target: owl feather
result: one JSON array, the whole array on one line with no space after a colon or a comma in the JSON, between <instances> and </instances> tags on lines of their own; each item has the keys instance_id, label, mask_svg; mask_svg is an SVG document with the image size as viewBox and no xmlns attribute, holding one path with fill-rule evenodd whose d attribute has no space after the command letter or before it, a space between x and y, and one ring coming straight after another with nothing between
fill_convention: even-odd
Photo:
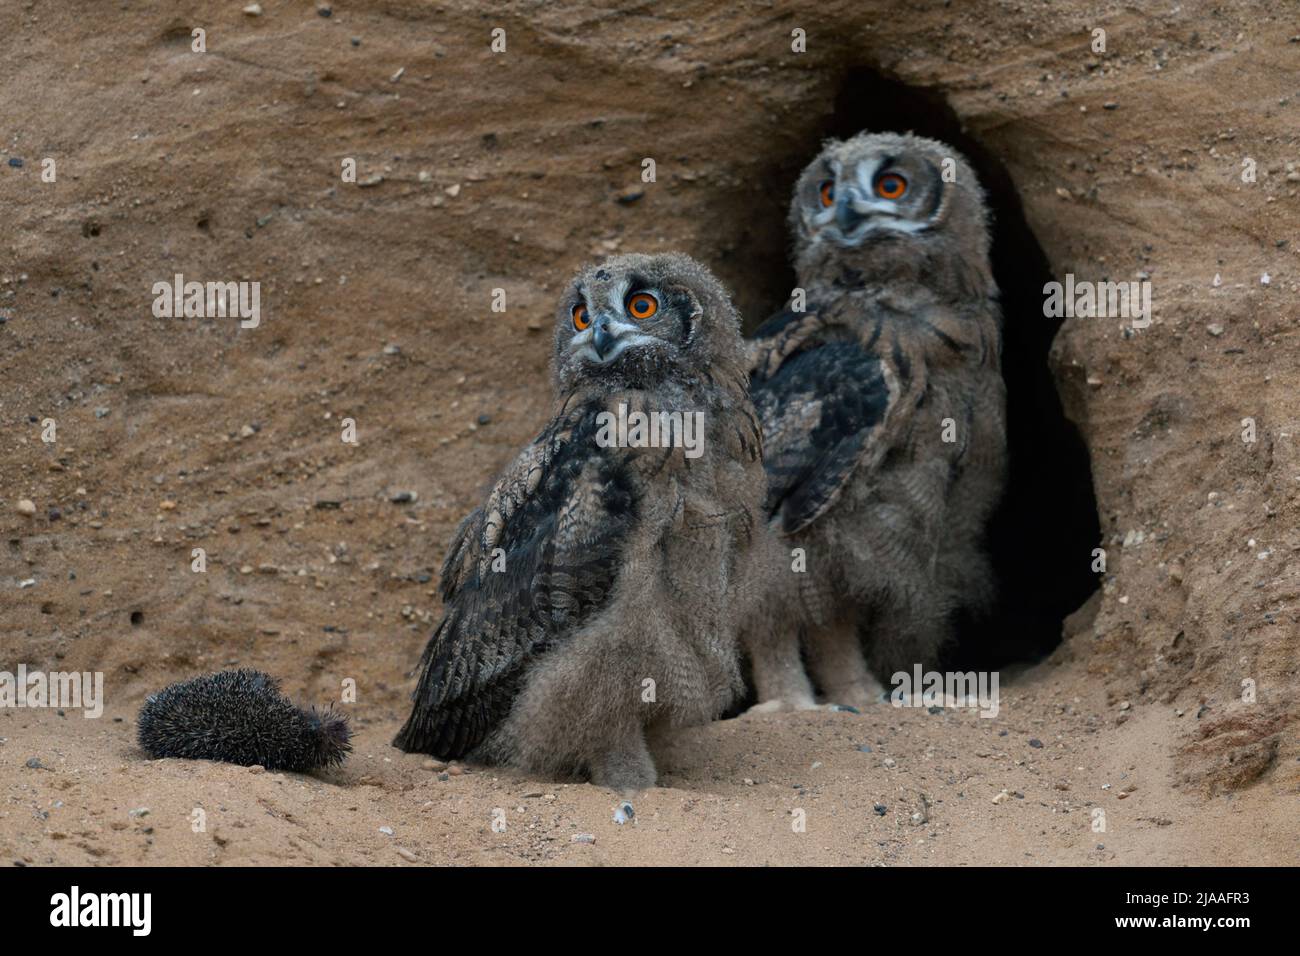
<instances>
[{"instance_id":1,"label":"owl feather","mask_svg":"<svg viewBox=\"0 0 1300 956\"><path fill-rule=\"evenodd\" d=\"M478 747L508 713L527 667L604 605L616 585L624 541L636 518L636 502L627 466L595 444L597 402L578 405L548 425L503 474L488 504L473 511L460 525L441 576L445 615L423 655L414 709L395 741L400 748L459 759Z\"/></svg>"}]
</instances>

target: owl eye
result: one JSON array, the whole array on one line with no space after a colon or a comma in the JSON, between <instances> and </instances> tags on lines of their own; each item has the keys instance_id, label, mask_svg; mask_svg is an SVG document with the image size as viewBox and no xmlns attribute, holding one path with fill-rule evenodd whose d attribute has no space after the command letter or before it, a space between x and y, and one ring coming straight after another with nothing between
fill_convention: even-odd
<instances>
[{"instance_id":1,"label":"owl eye","mask_svg":"<svg viewBox=\"0 0 1300 956\"><path fill-rule=\"evenodd\" d=\"M878 196L890 200L896 200L900 198L906 193L908 184L905 178L898 174L891 173L880 176L876 181L875 190Z\"/></svg>"},{"instance_id":2,"label":"owl eye","mask_svg":"<svg viewBox=\"0 0 1300 956\"><path fill-rule=\"evenodd\" d=\"M591 322L588 310L585 304L579 303L573 307L572 316L574 327L579 331L583 331L590 327Z\"/></svg>"},{"instance_id":3,"label":"owl eye","mask_svg":"<svg viewBox=\"0 0 1300 956\"><path fill-rule=\"evenodd\" d=\"M821 182L819 189L820 202L823 207L829 207L833 205L835 196L834 183L831 179Z\"/></svg>"},{"instance_id":4,"label":"owl eye","mask_svg":"<svg viewBox=\"0 0 1300 956\"><path fill-rule=\"evenodd\" d=\"M649 318L656 314L658 309L658 303L655 297L648 293L643 292L632 295L627 302L627 311L635 318L641 320Z\"/></svg>"}]
</instances>

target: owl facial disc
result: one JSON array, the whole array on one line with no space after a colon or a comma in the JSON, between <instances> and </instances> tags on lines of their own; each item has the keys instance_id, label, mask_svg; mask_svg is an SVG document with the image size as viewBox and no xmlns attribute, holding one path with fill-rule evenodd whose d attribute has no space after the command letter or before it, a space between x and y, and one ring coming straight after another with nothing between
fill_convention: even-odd
<instances>
[{"instance_id":1,"label":"owl facial disc","mask_svg":"<svg viewBox=\"0 0 1300 956\"><path fill-rule=\"evenodd\" d=\"M906 177L894 169L890 158L866 157L851 168L835 161L831 166L832 177L824 182L819 192L822 208L812 219L822 236L842 246L850 248L859 247L868 236L888 232L914 234L929 230L932 220L928 218L912 218L919 212L912 204L900 202L906 197L910 187Z\"/></svg>"}]
</instances>

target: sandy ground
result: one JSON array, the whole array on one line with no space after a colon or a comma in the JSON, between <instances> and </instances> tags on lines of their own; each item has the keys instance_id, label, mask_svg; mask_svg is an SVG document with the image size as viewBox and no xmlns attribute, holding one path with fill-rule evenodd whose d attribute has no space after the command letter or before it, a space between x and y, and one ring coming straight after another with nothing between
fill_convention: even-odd
<instances>
[{"instance_id":1,"label":"sandy ground","mask_svg":"<svg viewBox=\"0 0 1300 956\"><path fill-rule=\"evenodd\" d=\"M335 3L328 18L304 4L265 0L260 18L231 3L121 3L84 9L27 0L0 7L0 668L103 672L105 717L0 708L0 862L51 863L1151 864L1300 862L1300 688L1297 476L1300 154L1297 26L1291 0L1189 0L1150 16L1125 3L826 3L813 15L792 5L683 3L617 12L577 4ZM694 730L660 758L663 785L637 799L634 825L615 826L613 793L474 769L446 776L387 746L404 715L411 671L440 611L433 582L451 531L495 472L544 420L549 319L560 284L587 258L617 251L683 249L717 269L752 325L785 298L783 214L793 176L838 122L888 114L888 102L836 104L848 72L868 66L947 102L952 121L999 158L1054 275L1153 279L1154 325L1136 336L1119 321L1068 319L1055 337L1050 368L1087 444L1108 566L1099 593L1050 660L1005 683L996 720L953 709L749 716ZM356 753L344 769L318 778L145 758L134 746L134 715L148 693L174 680L235 665L269 670L302 702L326 703L355 681ZM262 282L263 324L153 318L151 285L173 276ZM1047 500L1016 545L1032 564L1068 522ZM1009 339L1043 334L1042 315L1008 315ZM1023 488L1053 489L1060 475L1022 468ZM638 179L647 151L660 162L657 184ZM508 54L489 52L490 29L508 29ZM790 55L791 29L807 29L808 53ZM359 444L339 442L341 419L357 421ZM358 160L357 184L340 182L340 162ZM1096 26L1108 30L1107 54L1088 49ZM1239 440L1244 417L1257 421L1258 442ZM506 314L488 309L495 288L507 290ZM193 27L206 29L207 53L192 52ZM205 549L207 572L191 571L193 548Z\"/></svg>"},{"instance_id":2,"label":"sandy ground","mask_svg":"<svg viewBox=\"0 0 1300 956\"><path fill-rule=\"evenodd\" d=\"M1042 865L1294 864L1300 815L1278 812L1276 796L1258 788L1209 800L1170 787L1171 763L1165 743L1176 731L1173 709L1150 708L1118 727L1097 701L1073 697L1065 680L1039 672L1006 691L1000 716L989 720L967 709L896 709L884 704L870 712L747 716L694 730L661 757L661 785L635 798L632 824L612 822L619 795L587 784L559 784L474 768L459 775L427 769L428 760L388 747L393 723L380 720L362 728L346 769L318 777L264 772L207 762L147 761L134 745L131 717L93 721L36 710L1 720L6 786L0 829L5 857L28 864L221 864L408 865L420 863L626 865ZM43 768L13 770L35 755ZM1059 709L1043 699L1070 701Z\"/></svg>"}]
</instances>

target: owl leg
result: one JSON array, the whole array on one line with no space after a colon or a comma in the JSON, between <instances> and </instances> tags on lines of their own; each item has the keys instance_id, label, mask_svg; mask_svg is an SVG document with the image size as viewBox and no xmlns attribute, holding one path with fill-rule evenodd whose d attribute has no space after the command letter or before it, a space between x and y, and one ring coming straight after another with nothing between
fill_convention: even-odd
<instances>
[{"instance_id":1,"label":"owl leg","mask_svg":"<svg viewBox=\"0 0 1300 956\"><path fill-rule=\"evenodd\" d=\"M868 663L875 673L892 674L902 671L910 674L918 663L924 669L934 668L940 651L950 638L951 626L946 608L941 606L932 607L903 605L886 608L876 616L872 627L861 632Z\"/></svg>"},{"instance_id":2,"label":"owl leg","mask_svg":"<svg viewBox=\"0 0 1300 956\"><path fill-rule=\"evenodd\" d=\"M644 728L639 726L625 728L610 740L607 747L595 755L589 762L590 782L594 785L605 787L618 791L625 796L634 796L637 792L653 787L658 776L646 740Z\"/></svg>"},{"instance_id":3,"label":"owl leg","mask_svg":"<svg viewBox=\"0 0 1300 956\"><path fill-rule=\"evenodd\" d=\"M830 626L819 629L812 634L808 643L809 665L824 700L860 709L879 703L884 699L884 690L878 680L868 671L857 629L856 620L852 617L834 621Z\"/></svg>"},{"instance_id":4,"label":"owl leg","mask_svg":"<svg viewBox=\"0 0 1300 956\"><path fill-rule=\"evenodd\" d=\"M812 686L805 672L801 657L798 631L794 627L784 628L768 623L760 623L746 634L745 643L751 662L752 674L759 703L749 709L747 713L761 713L785 710L804 710L817 708Z\"/></svg>"}]
</instances>

